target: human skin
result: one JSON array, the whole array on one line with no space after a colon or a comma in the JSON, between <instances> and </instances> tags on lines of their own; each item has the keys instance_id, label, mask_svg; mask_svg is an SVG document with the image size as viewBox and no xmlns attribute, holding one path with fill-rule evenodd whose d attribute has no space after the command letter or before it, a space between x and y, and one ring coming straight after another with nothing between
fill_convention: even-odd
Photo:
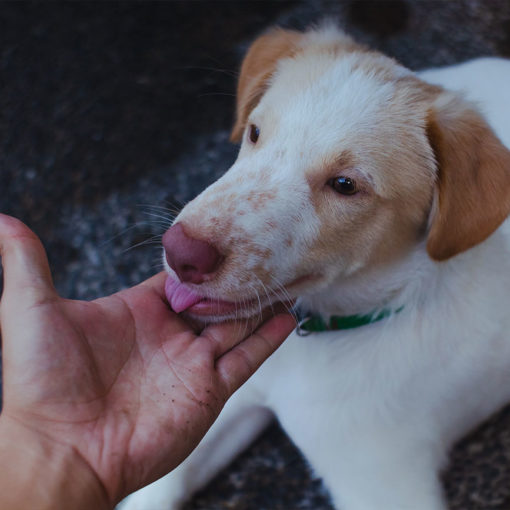
<instances>
[{"instance_id":1,"label":"human skin","mask_svg":"<svg viewBox=\"0 0 510 510\"><path fill-rule=\"evenodd\" d=\"M168 307L164 293L165 274L161 273L134 287L91 302L63 299L55 292L44 248L35 234L19 221L0 214L0 250L4 272L4 290L0 304L0 323L2 336L4 405L0 418L0 508L18 509L35 508L110 509L129 493L155 480L177 466L192 451L215 420L226 401L283 341L295 326L293 318L286 314L277 315L261 325L252 320L211 325L199 334Z\"/></svg>"}]
</instances>

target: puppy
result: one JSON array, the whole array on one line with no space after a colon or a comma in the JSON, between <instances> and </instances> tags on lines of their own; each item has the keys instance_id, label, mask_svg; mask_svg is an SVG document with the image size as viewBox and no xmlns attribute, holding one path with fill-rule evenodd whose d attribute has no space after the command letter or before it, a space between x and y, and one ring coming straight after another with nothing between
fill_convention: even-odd
<instances>
[{"instance_id":1,"label":"puppy","mask_svg":"<svg viewBox=\"0 0 510 510\"><path fill-rule=\"evenodd\" d=\"M174 310L204 323L253 316L279 300L296 300L304 319L284 345L232 399L199 448L176 471L128 498L125 509L174 509L246 447L275 415L330 491L334 507L344 510L444 510L446 506L438 476L453 442L510 400L510 221L510 153L504 145L510 146L510 62L487 58L444 70L433 70L416 75L381 54L367 50L330 25L304 33L275 29L255 40L242 65L237 98L237 118L231 139L242 142L239 157L229 171L184 208L164 237L168 271L167 296ZM492 126L487 123L472 100L477 100ZM442 88L464 89L467 98Z\"/></svg>"}]
</instances>

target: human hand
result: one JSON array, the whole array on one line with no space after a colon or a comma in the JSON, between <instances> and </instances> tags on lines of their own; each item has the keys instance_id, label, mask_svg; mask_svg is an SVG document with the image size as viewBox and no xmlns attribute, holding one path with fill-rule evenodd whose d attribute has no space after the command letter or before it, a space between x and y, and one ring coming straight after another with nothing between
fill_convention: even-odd
<instances>
[{"instance_id":1,"label":"human hand","mask_svg":"<svg viewBox=\"0 0 510 510\"><path fill-rule=\"evenodd\" d=\"M81 475L80 480L89 480L93 487L82 488L100 499L105 508L111 507L129 493L155 480L178 465L196 446L216 418L227 399L281 343L294 327L294 320L287 315L276 316L251 333L257 325L253 322L227 323L209 326L198 337L189 325L169 309L164 294L165 273L161 273L135 287L92 302L67 300L59 297L53 286L45 252L36 235L16 219L0 214L0 250L4 272L4 291L0 304L0 319L3 348L4 406L0 419L0 458L15 449L19 462L20 444L35 445L32 451L41 451L43 456L54 455L63 462L55 463ZM40 477L53 476L52 469L38 473Z\"/></svg>"}]
</instances>

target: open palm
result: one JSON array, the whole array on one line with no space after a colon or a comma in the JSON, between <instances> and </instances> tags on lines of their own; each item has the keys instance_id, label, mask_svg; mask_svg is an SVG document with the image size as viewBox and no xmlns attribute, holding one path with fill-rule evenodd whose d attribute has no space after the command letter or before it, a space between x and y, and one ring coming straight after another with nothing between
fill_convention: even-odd
<instances>
[{"instance_id":1,"label":"open palm","mask_svg":"<svg viewBox=\"0 0 510 510\"><path fill-rule=\"evenodd\" d=\"M58 296L53 287L44 249L35 235L19 221L0 215L0 246L4 271L4 292L0 305L0 311L4 364L4 408L0 418L45 435L58 443L66 443L76 449L100 480L112 505L134 490L156 479L179 464L198 443L218 415L225 402L283 340L293 327L293 320L285 315L275 317L246 338L254 328L254 323L228 323L207 327L198 337L189 325L169 309L164 294L165 275L161 273L135 287L92 302L65 300Z\"/></svg>"}]
</instances>

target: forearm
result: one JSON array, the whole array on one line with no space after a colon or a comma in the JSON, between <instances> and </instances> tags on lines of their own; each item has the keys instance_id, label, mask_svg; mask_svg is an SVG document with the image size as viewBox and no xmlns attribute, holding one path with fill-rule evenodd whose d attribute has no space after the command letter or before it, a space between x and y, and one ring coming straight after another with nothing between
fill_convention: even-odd
<instances>
[{"instance_id":1,"label":"forearm","mask_svg":"<svg viewBox=\"0 0 510 510\"><path fill-rule=\"evenodd\" d=\"M0 415L0 510L27 510L36 508L42 510L69 508L76 510L110 510L112 507L100 482L81 456L71 447L55 443L41 434L37 434L21 425Z\"/></svg>"}]
</instances>

